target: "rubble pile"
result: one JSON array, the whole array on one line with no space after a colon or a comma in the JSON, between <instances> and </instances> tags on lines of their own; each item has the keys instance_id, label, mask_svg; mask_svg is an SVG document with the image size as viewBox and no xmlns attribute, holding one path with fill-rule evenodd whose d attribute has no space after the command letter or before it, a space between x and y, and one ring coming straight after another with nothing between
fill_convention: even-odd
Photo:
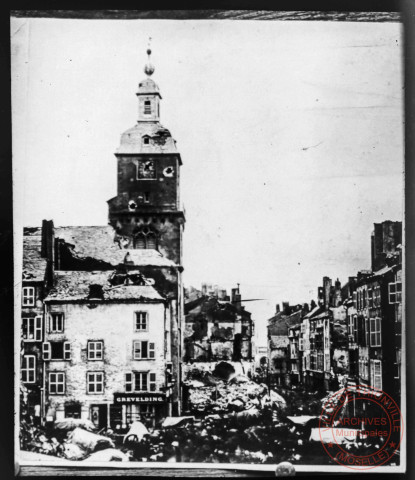
<instances>
[{"instance_id":1,"label":"rubble pile","mask_svg":"<svg viewBox=\"0 0 415 480\"><path fill-rule=\"evenodd\" d=\"M132 460L137 461L236 463L263 463L272 464L288 461L295 463L310 464L327 463L328 459L319 442L309 441L311 428L296 425L288 420L281 420L277 411L271 408L266 408L261 411L256 408L256 417L245 418L246 411L229 413L221 415L217 414L209 415L183 427L171 428L163 428L145 436L141 442L128 445L130 455Z\"/></svg>"},{"instance_id":2,"label":"rubble pile","mask_svg":"<svg viewBox=\"0 0 415 480\"><path fill-rule=\"evenodd\" d=\"M223 380L215 376L208 372L192 372L191 378L187 380L189 391L189 410L193 415L220 414L231 412L239 412L253 410L261 410L267 405L275 404L282 409L286 407L284 399L275 392L268 392L268 387L263 384L257 384L242 374L231 376L228 381Z\"/></svg>"},{"instance_id":3,"label":"rubble pile","mask_svg":"<svg viewBox=\"0 0 415 480\"><path fill-rule=\"evenodd\" d=\"M129 459L121 453L118 453L111 438L91 432L89 423L84 425L83 422L57 422L52 428L38 427L27 421L23 420L21 423L20 434L20 449L25 452L30 452L34 454L60 457L67 460L94 460L99 461L105 457L107 461L116 460L124 460ZM98 455L100 451L104 451L107 453Z\"/></svg>"}]
</instances>

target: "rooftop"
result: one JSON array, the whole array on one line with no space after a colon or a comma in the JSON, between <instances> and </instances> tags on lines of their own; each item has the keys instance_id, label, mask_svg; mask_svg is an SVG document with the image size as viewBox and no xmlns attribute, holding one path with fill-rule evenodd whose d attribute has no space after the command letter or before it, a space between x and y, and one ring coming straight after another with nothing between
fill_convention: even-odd
<instances>
[{"instance_id":1,"label":"rooftop","mask_svg":"<svg viewBox=\"0 0 415 480\"><path fill-rule=\"evenodd\" d=\"M151 122L145 121L147 122L139 122L133 127L124 132L121 136L120 145L116 152L118 154L135 154L139 153L148 154L155 154L178 153L175 141L168 130L161 125L158 121ZM144 137L149 137L149 144L144 143Z\"/></svg>"},{"instance_id":2,"label":"rooftop","mask_svg":"<svg viewBox=\"0 0 415 480\"><path fill-rule=\"evenodd\" d=\"M63 240L70 246L70 250L73 257L79 260L95 259L108 265L108 269L121 264L136 266L147 266L174 267L175 263L165 257L157 250L143 249L133 249L123 248L122 243L122 239L111 226L75 226L71 227L55 227L55 237Z\"/></svg>"},{"instance_id":3,"label":"rooftop","mask_svg":"<svg viewBox=\"0 0 415 480\"><path fill-rule=\"evenodd\" d=\"M109 282L114 272L91 271L93 272L77 271L57 271L55 274L55 285L51 290L45 300L47 302L54 301L83 301L88 300L91 285L98 285L102 286L103 298L101 299L105 301L112 300L124 300L145 301L162 302L163 298L151 285L118 285L114 286Z\"/></svg>"}]
</instances>

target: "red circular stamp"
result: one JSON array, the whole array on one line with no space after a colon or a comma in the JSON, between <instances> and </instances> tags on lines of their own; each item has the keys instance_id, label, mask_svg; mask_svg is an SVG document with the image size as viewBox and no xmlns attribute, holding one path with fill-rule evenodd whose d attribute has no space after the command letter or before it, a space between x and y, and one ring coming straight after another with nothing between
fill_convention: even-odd
<instances>
[{"instance_id":1,"label":"red circular stamp","mask_svg":"<svg viewBox=\"0 0 415 480\"><path fill-rule=\"evenodd\" d=\"M362 385L353 385L339 390L325 399L319 421L318 433L323 447L327 453L336 463L355 470L365 470L388 464L399 464L400 453L399 449L403 436L403 419L399 407L392 397L383 391Z\"/></svg>"}]
</instances>

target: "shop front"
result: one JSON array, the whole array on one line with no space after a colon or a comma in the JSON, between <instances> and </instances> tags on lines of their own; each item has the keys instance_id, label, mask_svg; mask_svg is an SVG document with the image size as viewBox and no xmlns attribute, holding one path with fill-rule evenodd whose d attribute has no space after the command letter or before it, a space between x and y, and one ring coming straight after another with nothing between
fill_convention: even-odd
<instances>
[{"instance_id":1,"label":"shop front","mask_svg":"<svg viewBox=\"0 0 415 480\"><path fill-rule=\"evenodd\" d=\"M136 421L140 421L147 427L155 427L159 425L168 414L168 400L164 393L114 393L114 403L110 411L110 420L111 428L119 431L128 429L131 424Z\"/></svg>"}]
</instances>

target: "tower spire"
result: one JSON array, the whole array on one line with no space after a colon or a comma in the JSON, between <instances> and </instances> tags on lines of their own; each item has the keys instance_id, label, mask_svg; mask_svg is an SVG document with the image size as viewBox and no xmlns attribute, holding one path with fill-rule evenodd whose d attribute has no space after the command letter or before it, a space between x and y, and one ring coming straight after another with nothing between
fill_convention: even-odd
<instances>
[{"instance_id":1,"label":"tower spire","mask_svg":"<svg viewBox=\"0 0 415 480\"><path fill-rule=\"evenodd\" d=\"M151 47L151 37L149 37L148 44L147 53L148 57L148 61L144 68L144 71L146 75L150 77L154 72L155 68L151 63L151 52L152 54Z\"/></svg>"}]
</instances>

